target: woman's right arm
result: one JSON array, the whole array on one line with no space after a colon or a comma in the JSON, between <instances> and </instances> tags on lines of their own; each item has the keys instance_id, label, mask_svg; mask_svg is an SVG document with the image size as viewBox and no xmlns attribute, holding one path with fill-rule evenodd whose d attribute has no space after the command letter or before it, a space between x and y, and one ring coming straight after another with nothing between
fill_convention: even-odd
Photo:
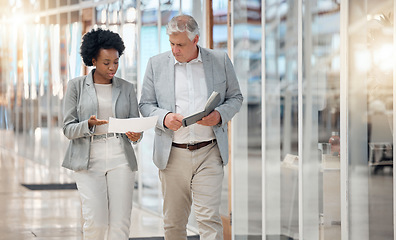
<instances>
[{"instance_id":1,"label":"woman's right arm","mask_svg":"<svg viewBox=\"0 0 396 240\"><path fill-rule=\"evenodd\" d=\"M63 124L63 132L65 136L69 139L73 139L90 136L93 134L94 129L90 130L88 126L88 119L80 119L79 117L78 106L81 94L78 92L83 90L79 89L78 81L69 80L64 100L64 106L63 113L64 117Z\"/></svg>"}]
</instances>

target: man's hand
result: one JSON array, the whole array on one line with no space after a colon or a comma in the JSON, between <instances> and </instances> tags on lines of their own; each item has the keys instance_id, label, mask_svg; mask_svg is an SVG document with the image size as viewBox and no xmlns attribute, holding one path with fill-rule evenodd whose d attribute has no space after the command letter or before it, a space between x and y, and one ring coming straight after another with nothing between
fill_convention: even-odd
<instances>
[{"instance_id":1,"label":"man's hand","mask_svg":"<svg viewBox=\"0 0 396 240\"><path fill-rule=\"evenodd\" d=\"M174 130L172 131L177 131L182 125L182 119L184 118L182 115L174 113L168 113L165 117L164 121L164 125L169 129Z\"/></svg>"},{"instance_id":2,"label":"man's hand","mask_svg":"<svg viewBox=\"0 0 396 240\"><path fill-rule=\"evenodd\" d=\"M219 112L216 110L215 110L212 112L207 116L203 118L199 121L197 121L197 124L200 124L206 126L213 126L219 124L221 120L221 116Z\"/></svg>"},{"instance_id":3,"label":"man's hand","mask_svg":"<svg viewBox=\"0 0 396 240\"><path fill-rule=\"evenodd\" d=\"M106 124L109 122L106 120L101 120L97 119L95 115L93 115L89 118L88 122L89 128L93 127L95 125L101 125Z\"/></svg>"}]
</instances>

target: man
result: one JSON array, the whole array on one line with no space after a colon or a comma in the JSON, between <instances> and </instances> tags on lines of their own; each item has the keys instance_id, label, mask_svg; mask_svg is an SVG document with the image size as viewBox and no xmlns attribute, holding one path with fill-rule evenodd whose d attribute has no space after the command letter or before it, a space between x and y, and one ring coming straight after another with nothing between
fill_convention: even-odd
<instances>
[{"instance_id":1,"label":"man","mask_svg":"<svg viewBox=\"0 0 396 240\"><path fill-rule=\"evenodd\" d=\"M243 99L232 64L226 53L203 48L197 45L199 38L199 28L193 17L186 15L180 15L173 18L167 25L167 31L172 51L160 54L151 58L148 63L144 79L139 107L143 116L159 116L155 130L154 149L153 161L159 169L159 176L162 184L165 240L187 240L186 226L193 202L201 240L217 239L223 239L223 232L219 210L221 199L222 181L224 173L222 167L228 163L228 146L227 123L240 109ZM195 124L182 128L182 118L204 109L205 103L213 90L221 94L221 101L214 111Z\"/></svg>"}]
</instances>

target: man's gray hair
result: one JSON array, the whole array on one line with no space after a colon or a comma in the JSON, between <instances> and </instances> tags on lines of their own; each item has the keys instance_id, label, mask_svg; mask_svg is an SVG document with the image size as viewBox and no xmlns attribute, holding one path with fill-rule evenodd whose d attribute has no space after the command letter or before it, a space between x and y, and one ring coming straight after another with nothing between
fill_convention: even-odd
<instances>
[{"instance_id":1,"label":"man's gray hair","mask_svg":"<svg viewBox=\"0 0 396 240\"><path fill-rule=\"evenodd\" d=\"M199 37L199 28L197 23L193 17L189 15L179 15L174 17L173 17L167 25L166 28L166 33L169 35L176 33L186 32L189 39L192 41L195 37L197 34Z\"/></svg>"}]
</instances>

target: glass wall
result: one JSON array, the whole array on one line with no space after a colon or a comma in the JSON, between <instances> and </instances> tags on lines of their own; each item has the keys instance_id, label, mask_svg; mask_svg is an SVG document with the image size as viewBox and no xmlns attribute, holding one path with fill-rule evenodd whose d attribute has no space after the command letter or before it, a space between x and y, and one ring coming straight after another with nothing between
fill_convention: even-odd
<instances>
[{"instance_id":1,"label":"glass wall","mask_svg":"<svg viewBox=\"0 0 396 240\"><path fill-rule=\"evenodd\" d=\"M265 106L264 115L265 127L264 131L265 145L264 165L265 187L265 237L279 239L285 237L292 239L298 239L299 231L299 197L298 192L299 186L298 129L298 31L297 23L298 15L298 5L296 1L266 1L265 21L263 23L265 30L265 81L264 96Z\"/></svg>"},{"instance_id":2,"label":"glass wall","mask_svg":"<svg viewBox=\"0 0 396 240\"><path fill-rule=\"evenodd\" d=\"M262 40L256 45L252 28L255 14L253 10L259 1L234 1L232 9L233 19L233 59L245 99L244 105L233 121L233 235L235 239L251 239L260 234L270 239L394 239L393 161L393 127L394 25L394 2L389 0L379 1L287 1L265 0L265 8L259 7L264 13L260 26ZM253 104L256 90L262 118L256 114ZM264 152L259 151L257 165L254 159L254 143L259 143ZM260 68L255 65L255 51L265 59ZM258 69L258 86L250 80ZM261 133L261 142L254 137ZM255 225L257 218L262 224ZM341 13L342 5L347 11Z\"/></svg>"},{"instance_id":3,"label":"glass wall","mask_svg":"<svg viewBox=\"0 0 396 240\"><path fill-rule=\"evenodd\" d=\"M350 231L348 235L350 239L392 239L394 235L394 210L393 157L393 110L394 54L394 1L390 0L379 1L367 0L365 1L350 1L348 8L348 39L347 52L349 60L348 67L347 104L348 110L347 135L348 141L347 152L349 184L348 206L349 224Z\"/></svg>"},{"instance_id":4,"label":"glass wall","mask_svg":"<svg viewBox=\"0 0 396 240\"><path fill-rule=\"evenodd\" d=\"M299 87L302 97L302 119L298 118L302 123L302 144L300 152L301 159L302 183L301 203L302 207L301 226L302 234L305 239L340 239L341 235L340 200L340 142L339 137L340 127L339 123L340 115L340 76L339 53L340 45L340 5L332 1L315 1L303 1L302 12L302 81ZM327 27L323 27L328 21L333 23Z\"/></svg>"},{"instance_id":5,"label":"glass wall","mask_svg":"<svg viewBox=\"0 0 396 240\"><path fill-rule=\"evenodd\" d=\"M230 58L230 52L228 48L229 44L230 39L228 33L227 15L228 11L228 0L220 0L218 1L213 1L213 40L213 49L220 50L228 52ZM231 178L232 164L228 164L228 165L224 167L224 176L222 186L222 196L220 209L220 213L223 219L224 235L225 239L227 239L228 235L231 235L231 219L232 215L231 198ZM230 132L231 127L229 127Z\"/></svg>"},{"instance_id":6,"label":"glass wall","mask_svg":"<svg viewBox=\"0 0 396 240\"><path fill-rule=\"evenodd\" d=\"M261 117L262 111L261 90L262 86L261 61L262 50L261 39L262 35L261 18L261 1L255 0L239 0L234 2L234 9L233 14L234 18L233 57L233 61L244 100L241 110L234 119L232 123L232 145L234 157L232 160L233 178L233 203L232 222L234 239L248 239L248 236L261 236L262 232L262 150L262 124Z\"/></svg>"},{"instance_id":7,"label":"glass wall","mask_svg":"<svg viewBox=\"0 0 396 240\"><path fill-rule=\"evenodd\" d=\"M218 1L213 1L213 48L216 49L227 51L228 49L228 27L227 23L228 17L228 1L226 0L220 0Z\"/></svg>"},{"instance_id":8,"label":"glass wall","mask_svg":"<svg viewBox=\"0 0 396 240\"><path fill-rule=\"evenodd\" d=\"M1 128L0 147L13 150L21 157L32 160L37 164L46 168L41 172L32 172L23 177L22 181L46 183L70 181L67 176L67 171L60 166L65 151L66 141L61 130L63 117L62 112L63 96L66 85L66 80L73 74L80 75L81 59L72 56L78 55L79 47L72 39L81 37L81 29L78 22L71 23L67 13L39 18L24 18L22 12L16 12L18 21L2 25L1 42L3 43L0 52L7 59L1 62L1 68L8 68L7 74L2 74L1 81L1 99L5 99L1 106ZM37 3L30 2L31 6L24 6L30 9L38 9Z\"/></svg>"},{"instance_id":9,"label":"glass wall","mask_svg":"<svg viewBox=\"0 0 396 240\"><path fill-rule=\"evenodd\" d=\"M106 4L101 4L95 7L95 22L98 27L106 29L107 28L108 14L107 9L108 5Z\"/></svg>"}]
</instances>

